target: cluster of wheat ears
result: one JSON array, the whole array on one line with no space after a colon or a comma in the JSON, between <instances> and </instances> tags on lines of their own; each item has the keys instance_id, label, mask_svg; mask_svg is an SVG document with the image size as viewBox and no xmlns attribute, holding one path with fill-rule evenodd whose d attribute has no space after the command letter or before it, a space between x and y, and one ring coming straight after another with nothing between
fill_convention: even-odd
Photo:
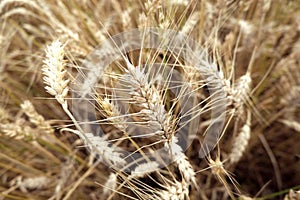
<instances>
[{"instance_id":1,"label":"cluster of wheat ears","mask_svg":"<svg viewBox=\"0 0 300 200\"><path fill-rule=\"evenodd\" d=\"M1 0L0 5L0 138L0 199L151 199L155 200L220 199L300 199L300 49L300 1L244 0L128 0ZM155 49L148 45L147 41L157 42Z\"/></svg>"}]
</instances>

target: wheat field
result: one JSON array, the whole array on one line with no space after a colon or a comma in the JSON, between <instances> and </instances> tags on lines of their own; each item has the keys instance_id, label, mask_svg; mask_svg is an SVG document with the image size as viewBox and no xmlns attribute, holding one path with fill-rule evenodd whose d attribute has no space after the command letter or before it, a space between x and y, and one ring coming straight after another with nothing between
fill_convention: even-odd
<instances>
[{"instance_id":1,"label":"wheat field","mask_svg":"<svg viewBox=\"0 0 300 200\"><path fill-rule=\"evenodd\" d=\"M300 0L64 0L0 0L0 200L52 200L83 199L100 200L127 199L180 200L273 199L300 200L300 10Z\"/></svg>"}]
</instances>

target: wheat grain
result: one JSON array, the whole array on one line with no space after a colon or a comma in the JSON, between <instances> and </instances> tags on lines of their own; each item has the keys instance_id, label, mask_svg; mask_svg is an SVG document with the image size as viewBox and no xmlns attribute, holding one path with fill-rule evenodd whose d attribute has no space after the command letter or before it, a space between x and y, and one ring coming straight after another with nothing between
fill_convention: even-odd
<instances>
[{"instance_id":1,"label":"wheat grain","mask_svg":"<svg viewBox=\"0 0 300 200\"><path fill-rule=\"evenodd\" d=\"M252 81L251 76L249 72L248 71L245 75L241 76L237 82L234 87L233 94L234 97L238 103L241 101L245 101L250 90L250 88Z\"/></svg>"},{"instance_id":2,"label":"wheat grain","mask_svg":"<svg viewBox=\"0 0 300 200\"><path fill-rule=\"evenodd\" d=\"M147 18L145 13L140 13L139 15L138 22L139 25L137 26L142 29L143 28L144 28L148 26L148 23Z\"/></svg>"},{"instance_id":3,"label":"wheat grain","mask_svg":"<svg viewBox=\"0 0 300 200\"><path fill-rule=\"evenodd\" d=\"M131 20L130 15L132 9L130 8L126 10L124 10L121 14L121 18L123 27L125 30L130 28L131 24Z\"/></svg>"}]
</instances>

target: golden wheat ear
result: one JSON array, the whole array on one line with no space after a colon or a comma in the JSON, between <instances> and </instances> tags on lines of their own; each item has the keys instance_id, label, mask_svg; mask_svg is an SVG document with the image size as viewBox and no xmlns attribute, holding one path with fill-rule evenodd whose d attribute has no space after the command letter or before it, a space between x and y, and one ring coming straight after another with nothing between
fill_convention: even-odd
<instances>
[{"instance_id":1,"label":"golden wheat ear","mask_svg":"<svg viewBox=\"0 0 300 200\"><path fill-rule=\"evenodd\" d=\"M91 151L92 154L96 155L100 155L100 159L111 164L121 165L125 165L125 160L121 158L121 154L115 151L116 150L108 145L110 145L106 137L102 137L93 135L93 133L85 133L82 129L73 115L68 108L68 103L66 99L69 89L68 84L70 81L66 76L67 71L65 70L66 65L66 61L64 60L65 54L65 44L62 44L58 39L47 46L46 53L46 57L44 60L44 64L42 68L43 74L44 75L43 79L45 84L46 84L45 89L49 94L54 96L56 100L60 103L62 107L65 112L70 118L74 124L77 130L70 129L66 128L62 130L69 131L79 136L80 138Z\"/></svg>"},{"instance_id":2,"label":"golden wheat ear","mask_svg":"<svg viewBox=\"0 0 300 200\"><path fill-rule=\"evenodd\" d=\"M240 160L248 145L251 135L251 114L249 110L248 109L247 119L236 138L234 138L232 146L231 153L228 155L229 161L231 164L236 163Z\"/></svg>"},{"instance_id":3,"label":"golden wheat ear","mask_svg":"<svg viewBox=\"0 0 300 200\"><path fill-rule=\"evenodd\" d=\"M67 103L65 99L67 95L69 90L68 85L69 81L70 80L66 79L66 75L67 71L65 70L66 62L64 59L65 54L64 45L58 40L56 40L49 45L46 50L46 59L44 60L44 64L42 69L44 77L43 78L45 84L46 84L45 88L47 92L51 95L55 96L56 100L62 105L67 104Z\"/></svg>"},{"instance_id":4,"label":"golden wheat ear","mask_svg":"<svg viewBox=\"0 0 300 200\"><path fill-rule=\"evenodd\" d=\"M37 126L38 127L43 130L45 130L45 132L50 134L53 133L53 130L49 122L45 120L43 116L39 114L38 114L33 105L30 101L26 100L21 105L21 107L24 112L29 118L30 122Z\"/></svg>"}]
</instances>

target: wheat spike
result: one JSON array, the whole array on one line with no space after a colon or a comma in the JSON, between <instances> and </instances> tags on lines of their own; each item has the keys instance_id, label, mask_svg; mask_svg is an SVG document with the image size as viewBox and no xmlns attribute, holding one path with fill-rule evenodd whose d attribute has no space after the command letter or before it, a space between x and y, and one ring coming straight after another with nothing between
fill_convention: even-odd
<instances>
[{"instance_id":1,"label":"wheat spike","mask_svg":"<svg viewBox=\"0 0 300 200\"><path fill-rule=\"evenodd\" d=\"M26 122L24 119L20 118L21 119L17 119L14 123L0 124L0 128L6 136L13 138L17 140L25 139L34 140L37 138L37 134L38 134L36 130L27 125L26 126Z\"/></svg>"},{"instance_id":2,"label":"wheat spike","mask_svg":"<svg viewBox=\"0 0 300 200\"><path fill-rule=\"evenodd\" d=\"M234 86L229 90L229 99L231 99L236 110L239 115L242 115L243 111L243 107L244 105L247 101L249 97L249 93L251 88L251 85L252 81L251 76L249 72L248 71L245 75L241 76Z\"/></svg>"},{"instance_id":3,"label":"wheat spike","mask_svg":"<svg viewBox=\"0 0 300 200\"><path fill-rule=\"evenodd\" d=\"M185 200L187 196L188 198L189 193L188 186L184 181L181 183L175 180L175 182L170 185L164 186L165 188L165 190L162 190L158 192L158 195L162 198L160 199L167 200Z\"/></svg>"},{"instance_id":4,"label":"wheat spike","mask_svg":"<svg viewBox=\"0 0 300 200\"><path fill-rule=\"evenodd\" d=\"M96 99L97 103L98 103L101 109L101 111L107 119L106 120L111 122L115 127L122 131L125 131L127 127L126 119L122 115L119 111L118 107L112 102L107 98L101 98L99 95Z\"/></svg>"},{"instance_id":5,"label":"wheat spike","mask_svg":"<svg viewBox=\"0 0 300 200\"><path fill-rule=\"evenodd\" d=\"M288 120L281 120L282 123L298 132L300 132L300 123L296 121Z\"/></svg>"},{"instance_id":6,"label":"wheat spike","mask_svg":"<svg viewBox=\"0 0 300 200\"><path fill-rule=\"evenodd\" d=\"M140 66L135 67L128 62L127 64L128 68L126 81L131 80L127 83L131 86L131 90L130 94L132 99L130 102L141 107L142 108L139 114L141 120L148 123L155 133L157 135L163 140L168 141L174 134L173 128L175 124L174 125L174 120L171 114L165 110L165 107L160 93L154 85L148 82L147 77L143 70Z\"/></svg>"},{"instance_id":7,"label":"wheat spike","mask_svg":"<svg viewBox=\"0 0 300 200\"><path fill-rule=\"evenodd\" d=\"M227 192L231 198L232 199L234 199L234 197L232 193L232 191L226 179L227 176L229 179L233 184L235 187L235 181L229 173L224 167L224 165L222 161L221 162L219 155L214 161L210 156L208 159L209 168L211 169L212 174L216 176L219 181L223 184Z\"/></svg>"},{"instance_id":8,"label":"wheat spike","mask_svg":"<svg viewBox=\"0 0 300 200\"><path fill-rule=\"evenodd\" d=\"M140 164L132 171L130 176L128 177L137 178L144 177L144 176L153 172L157 170L158 170L159 166L159 164L158 163L154 161L150 161L150 162Z\"/></svg>"},{"instance_id":9,"label":"wheat spike","mask_svg":"<svg viewBox=\"0 0 300 200\"><path fill-rule=\"evenodd\" d=\"M191 164L188 160L187 156L181 151L183 151L181 147L177 144L178 140L175 136L174 136L169 144L165 144L165 148L167 148L170 152L174 160L178 166L178 168L183 177L185 181L188 185L193 184L195 185L193 186L197 186L196 181L196 174Z\"/></svg>"},{"instance_id":10,"label":"wheat spike","mask_svg":"<svg viewBox=\"0 0 300 200\"><path fill-rule=\"evenodd\" d=\"M100 159L114 165L121 166L123 166L127 163L126 162L122 157L121 159L122 154L117 152L115 148L110 146L109 142L107 141L105 137L94 136L92 133L86 133L85 136L85 138L81 138L84 142L95 155L98 154L102 155L101 156Z\"/></svg>"},{"instance_id":11,"label":"wheat spike","mask_svg":"<svg viewBox=\"0 0 300 200\"><path fill-rule=\"evenodd\" d=\"M106 195L110 195L112 191L114 191L116 189L117 185L117 174L115 173L110 173L110 174L105 184L104 183L103 192Z\"/></svg>"},{"instance_id":12,"label":"wheat spike","mask_svg":"<svg viewBox=\"0 0 300 200\"><path fill-rule=\"evenodd\" d=\"M190 33L196 25L200 19L200 13L198 12L194 12L188 19L183 27L181 31L184 34L189 35Z\"/></svg>"},{"instance_id":13,"label":"wheat spike","mask_svg":"<svg viewBox=\"0 0 300 200\"><path fill-rule=\"evenodd\" d=\"M172 155L173 159L177 164L180 171L182 175L188 184L192 183L196 185L195 177L195 173L191 165L188 161L187 158L183 152L181 147L177 144L178 140L174 135L174 120L172 115L168 112L165 109L163 101L159 92L156 88L147 81L147 77L139 66L135 67L128 63L128 74L132 90L130 93L132 96L132 101L136 104L143 108L140 112L142 120L149 123L150 127L155 131L155 134L159 135L164 142L166 147Z\"/></svg>"},{"instance_id":14,"label":"wheat spike","mask_svg":"<svg viewBox=\"0 0 300 200\"><path fill-rule=\"evenodd\" d=\"M44 118L44 117L37 113L34 107L31 102L27 100L22 103L21 106L22 109L29 118L30 122L34 124L39 128L46 131L46 133L53 133L53 129L52 129L50 124Z\"/></svg>"},{"instance_id":15,"label":"wheat spike","mask_svg":"<svg viewBox=\"0 0 300 200\"><path fill-rule=\"evenodd\" d=\"M64 78L67 72L65 69L65 65L66 65L64 58L65 55L64 46L60 41L56 40L49 45L46 50L46 59L44 60L44 64L42 69L44 77L44 83L46 84L45 88L48 93L54 96L60 104L67 104L66 100L65 102L65 97L66 97L69 90L68 86L69 80Z\"/></svg>"},{"instance_id":16,"label":"wheat spike","mask_svg":"<svg viewBox=\"0 0 300 200\"><path fill-rule=\"evenodd\" d=\"M41 189L46 188L50 182L51 181L48 177L44 176L32 177L23 179L21 176L20 176L11 182L10 183L11 185L15 185L20 188L21 191L25 193L29 192L28 191L28 190Z\"/></svg>"},{"instance_id":17,"label":"wheat spike","mask_svg":"<svg viewBox=\"0 0 300 200\"><path fill-rule=\"evenodd\" d=\"M300 190L296 191L291 189L290 191L289 189L289 193L285 195L284 200L299 200L300 198Z\"/></svg>"},{"instance_id":18,"label":"wheat spike","mask_svg":"<svg viewBox=\"0 0 300 200\"><path fill-rule=\"evenodd\" d=\"M234 139L233 144L231 151L231 152L228 157L230 162L230 163L234 163L238 162L241 158L248 144L251 134L251 128L250 130L251 122L251 115L249 110L248 112L247 121L241 129L241 130L237 137Z\"/></svg>"}]
</instances>

